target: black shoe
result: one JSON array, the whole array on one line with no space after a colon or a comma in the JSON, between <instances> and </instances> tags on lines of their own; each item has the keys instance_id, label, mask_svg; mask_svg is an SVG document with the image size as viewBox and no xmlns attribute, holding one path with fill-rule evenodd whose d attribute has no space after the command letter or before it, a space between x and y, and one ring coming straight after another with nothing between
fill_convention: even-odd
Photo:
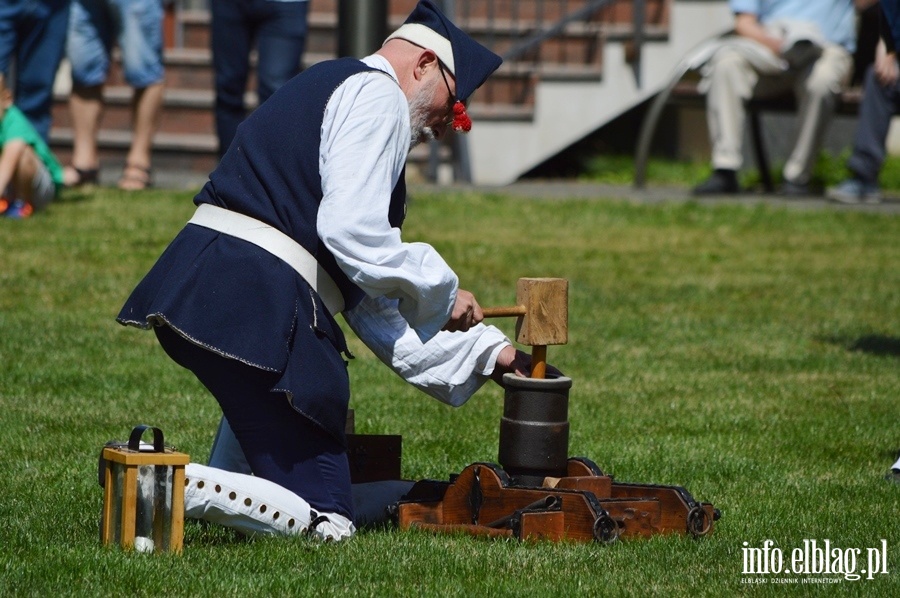
<instances>
[{"instance_id":1,"label":"black shoe","mask_svg":"<svg viewBox=\"0 0 900 598\"><path fill-rule=\"evenodd\" d=\"M779 190L779 194L790 197L804 197L813 195L809 185L801 183L796 183L786 180L782 184Z\"/></svg>"},{"instance_id":2,"label":"black shoe","mask_svg":"<svg viewBox=\"0 0 900 598\"><path fill-rule=\"evenodd\" d=\"M710 195L735 194L740 191L736 174L734 170L716 169L707 180L693 188L693 195Z\"/></svg>"}]
</instances>

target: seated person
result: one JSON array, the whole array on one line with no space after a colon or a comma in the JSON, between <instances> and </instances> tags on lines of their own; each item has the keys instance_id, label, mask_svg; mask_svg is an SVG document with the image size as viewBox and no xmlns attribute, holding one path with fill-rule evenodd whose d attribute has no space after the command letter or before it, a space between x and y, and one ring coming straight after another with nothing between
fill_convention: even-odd
<instances>
[{"instance_id":1,"label":"seated person","mask_svg":"<svg viewBox=\"0 0 900 598\"><path fill-rule=\"evenodd\" d=\"M0 189L4 192L0 202L0 212L4 217L23 218L30 216L33 211L43 209L56 197L57 191L62 182L62 168L43 139L20 110L13 103L11 91L6 87L4 77L0 73Z\"/></svg>"},{"instance_id":2,"label":"seated person","mask_svg":"<svg viewBox=\"0 0 900 598\"><path fill-rule=\"evenodd\" d=\"M863 96L852 154L847 164L852 176L826 192L828 198L837 202L850 204L869 203L879 203L882 198L878 182L878 177L886 156L885 144L891 120L900 102L900 72L894 48L888 49L884 40L891 41L890 36L883 36L877 47L875 63L866 71Z\"/></svg>"},{"instance_id":3,"label":"seated person","mask_svg":"<svg viewBox=\"0 0 900 598\"><path fill-rule=\"evenodd\" d=\"M790 91L797 97L799 128L790 156L784 167L782 193L789 195L805 195L809 193L810 174L823 137L831 119L838 92L848 83L852 70L856 36L854 4L852 0L820 0L815 2L791 0L729 0L735 16L735 38L717 51L705 69L702 90L707 93L707 114L714 171L710 178L693 189L695 194L733 194L739 191L737 172L743 164L742 145L747 101L753 98L776 97Z\"/></svg>"}]
</instances>

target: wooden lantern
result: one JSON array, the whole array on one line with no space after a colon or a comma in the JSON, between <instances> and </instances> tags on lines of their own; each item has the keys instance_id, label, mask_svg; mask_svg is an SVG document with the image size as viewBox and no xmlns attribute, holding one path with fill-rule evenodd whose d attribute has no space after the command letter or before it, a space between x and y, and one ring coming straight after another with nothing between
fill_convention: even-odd
<instances>
[{"instance_id":1,"label":"wooden lantern","mask_svg":"<svg viewBox=\"0 0 900 598\"><path fill-rule=\"evenodd\" d=\"M189 456L164 446L162 432L159 428L141 425L134 428L128 443L110 444L102 449L101 473L104 489L104 499L101 527L101 540L103 544L115 544L127 549L134 549L141 552L181 552L183 537L185 466L189 461ZM141 442L142 434L149 429L154 432L153 446Z\"/></svg>"}]
</instances>

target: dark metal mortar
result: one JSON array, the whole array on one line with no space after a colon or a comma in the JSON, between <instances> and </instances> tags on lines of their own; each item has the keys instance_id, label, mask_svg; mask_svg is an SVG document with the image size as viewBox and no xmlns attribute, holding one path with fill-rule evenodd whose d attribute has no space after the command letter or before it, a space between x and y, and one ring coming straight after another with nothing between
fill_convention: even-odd
<instances>
[{"instance_id":1,"label":"dark metal mortar","mask_svg":"<svg viewBox=\"0 0 900 598\"><path fill-rule=\"evenodd\" d=\"M513 374L504 374L503 381L505 388L504 411L500 426L498 462L511 477L513 485L526 486L540 486L545 477L565 477L567 473L569 424L567 420L568 404L568 393L573 381L569 377L560 376L541 379L519 377Z\"/></svg>"}]
</instances>

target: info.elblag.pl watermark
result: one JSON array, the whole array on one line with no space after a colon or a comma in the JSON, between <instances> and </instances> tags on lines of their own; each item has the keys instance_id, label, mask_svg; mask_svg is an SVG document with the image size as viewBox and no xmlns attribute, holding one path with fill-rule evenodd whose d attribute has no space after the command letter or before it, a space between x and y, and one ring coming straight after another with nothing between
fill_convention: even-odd
<instances>
[{"instance_id":1,"label":"info.elblag.pl watermark","mask_svg":"<svg viewBox=\"0 0 900 598\"><path fill-rule=\"evenodd\" d=\"M798 546L791 549L782 549L772 540L766 539L760 547L750 546L748 542L743 542L742 554L743 562L741 583L758 584L788 583L793 584L816 584L839 583L845 581L874 580L878 575L888 574L888 545L885 539L880 539L880 546L863 548L855 547L844 548L833 544L829 539L822 540L806 539Z\"/></svg>"}]
</instances>

